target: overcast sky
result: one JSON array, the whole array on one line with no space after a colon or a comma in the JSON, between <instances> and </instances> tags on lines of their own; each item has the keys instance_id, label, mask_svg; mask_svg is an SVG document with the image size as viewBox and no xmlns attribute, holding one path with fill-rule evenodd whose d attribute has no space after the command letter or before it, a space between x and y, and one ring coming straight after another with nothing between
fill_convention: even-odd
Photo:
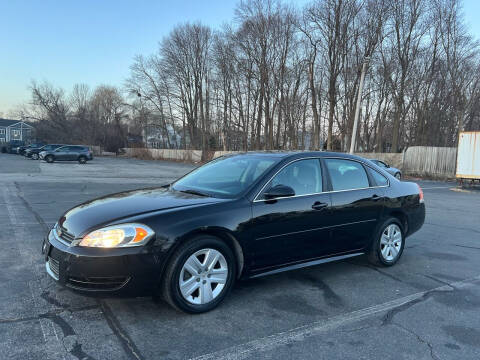
<instances>
[{"instance_id":1,"label":"overcast sky","mask_svg":"<svg viewBox=\"0 0 480 360\"><path fill-rule=\"evenodd\" d=\"M93 87L101 84L122 85L124 80L128 75L133 56L137 54L149 55L157 49L158 42L178 23L200 21L205 24L218 28L224 23L233 19L236 0L138 0L134 1L118 0L84 0L80 1L50 0L0 0L0 115L7 116L9 111L31 98L27 87L32 79L39 81L46 80L69 91L74 83L85 83ZM480 0L464 0L465 16L473 34L480 40ZM297 0L291 2L303 5L308 0Z\"/></svg>"}]
</instances>

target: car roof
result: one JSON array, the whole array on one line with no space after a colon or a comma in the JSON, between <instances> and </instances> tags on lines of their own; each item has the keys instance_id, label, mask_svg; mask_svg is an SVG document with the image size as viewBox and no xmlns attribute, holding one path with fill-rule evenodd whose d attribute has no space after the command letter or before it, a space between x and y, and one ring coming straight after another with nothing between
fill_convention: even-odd
<instances>
[{"instance_id":1,"label":"car roof","mask_svg":"<svg viewBox=\"0 0 480 360\"><path fill-rule=\"evenodd\" d=\"M243 152L228 154L225 156L248 155L265 156L276 157L286 159L298 159L312 157L338 157L356 160L369 160L359 156L345 153L341 152L321 151L249 151L247 152Z\"/></svg>"}]
</instances>

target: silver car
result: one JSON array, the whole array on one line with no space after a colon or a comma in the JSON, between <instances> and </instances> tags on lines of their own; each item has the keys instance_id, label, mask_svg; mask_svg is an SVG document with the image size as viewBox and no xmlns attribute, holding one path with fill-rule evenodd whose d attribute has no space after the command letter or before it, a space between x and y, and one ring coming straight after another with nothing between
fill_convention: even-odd
<instances>
[{"instance_id":1,"label":"silver car","mask_svg":"<svg viewBox=\"0 0 480 360\"><path fill-rule=\"evenodd\" d=\"M373 163L382 168L389 173L395 177L399 180L401 179L402 175L401 170L398 169L394 167L392 167L386 163L380 160L376 159L370 159Z\"/></svg>"}]
</instances>

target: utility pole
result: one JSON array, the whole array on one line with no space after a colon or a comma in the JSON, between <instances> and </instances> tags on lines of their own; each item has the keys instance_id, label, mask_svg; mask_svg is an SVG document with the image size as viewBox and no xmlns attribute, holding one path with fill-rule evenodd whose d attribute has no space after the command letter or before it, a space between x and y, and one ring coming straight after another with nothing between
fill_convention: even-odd
<instances>
[{"instance_id":1,"label":"utility pole","mask_svg":"<svg viewBox=\"0 0 480 360\"><path fill-rule=\"evenodd\" d=\"M358 124L358 121L360 110L362 93L363 89L365 75L367 66L369 59L368 55L364 60L360 81L358 92L357 99L355 114L354 123L350 148L350 154L353 154L355 149Z\"/></svg>"}]
</instances>

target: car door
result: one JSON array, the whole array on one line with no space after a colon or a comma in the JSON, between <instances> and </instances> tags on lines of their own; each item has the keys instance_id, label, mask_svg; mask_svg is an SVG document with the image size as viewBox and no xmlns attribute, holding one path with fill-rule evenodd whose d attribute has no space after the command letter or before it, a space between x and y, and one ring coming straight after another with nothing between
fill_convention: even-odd
<instances>
[{"instance_id":1,"label":"car door","mask_svg":"<svg viewBox=\"0 0 480 360\"><path fill-rule=\"evenodd\" d=\"M323 192L323 174L320 161L316 158L295 160L281 169L269 182L252 203L252 251L254 255L253 268L259 270L283 264L303 261L316 258L325 254L325 248L328 248L330 219L327 210L331 203L329 194ZM278 185L290 186L295 192L294 196L268 200L263 195L271 188Z\"/></svg>"},{"instance_id":2,"label":"car door","mask_svg":"<svg viewBox=\"0 0 480 360\"><path fill-rule=\"evenodd\" d=\"M77 146L69 146L67 152L66 160L70 160L70 161L79 159L78 158L79 152L80 152L80 148Z\"/></svg>"},{"instance_id":3,"label":"car door","mask_svg":"<svg viewBox=\"0 0 480 360\"><path fill-rule=\"evenodd\" d=\"M332 202L330 209L334 226L332 234L333 236L331 253L340 253L362 249L369 243L383 210L386 186L377 186L373 178L367 171L367 167L360 162L352 159L327 158L323 160L329 176Z\"/></svg>"},{"instance_id":4,"label":"car door","mask_svg":"<svg viewBox=\"0 0 480 360\"><path fill-rule=\"evenodd\" d=\"M68 146L64 146L59 148L54 151L55 160L64 161L62 160L67 160L68 152Z\"/></svg>"}]
</instances>

